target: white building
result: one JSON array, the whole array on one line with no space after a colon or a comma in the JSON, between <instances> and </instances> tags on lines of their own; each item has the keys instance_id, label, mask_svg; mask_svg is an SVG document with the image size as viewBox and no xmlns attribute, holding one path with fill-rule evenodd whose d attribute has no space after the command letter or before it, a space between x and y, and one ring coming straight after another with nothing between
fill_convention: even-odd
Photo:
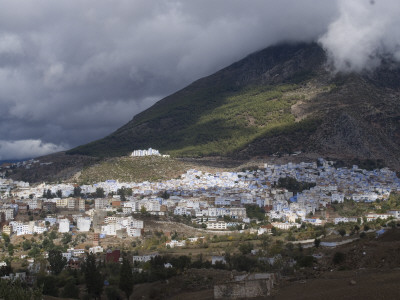
<instances>
[{"instance_id":1,"label":"white building","mask_svg":"<svg viewBox=\"0 0 400 300\"><path fill-rule=\"evenodd\" d=\"M95 246L90 248L89 249L89 253L93 253L94 254L104 252L104 251L103 247L99 246Z\"/></svg>"},{"instance_id":2,"label":"white building","mask_svg":"<svg viewBox=\"0 0 400 300\"><path fill-rule=\"evenodd\" d=\"M67 263L72 257L72 252L63 252L62 255L65 259L66 257Z\"/></svg>"},{"instance_id":3,"label":"white building","mask_svg":"<svg viewBox=\"0 0 400 300\"><path fill-rule=\"evenodd\" d=\"M145 207L146 211L151 212L159 212L161 208L161 207L160 203L156 200L149 200L151 201L146 201L141 203L141 207Z\"/></svg>"},{"instance_id":4,"label":"white building","mask_svg":"<svg viewBox=\"0 0 400 300\"><path fill-rule=\"evenodd\" d=\"M174 240L170 240L172 241L166 242L166 246L169 246L170 248L179 247L184 247L186 245L186 241L184 240L180 241Z\"/></svg>"},{"instance_id":5,"label":"white building","mask_svg":"<svg viewBox=\"0 0 400 300\"><path fill-rule=\"evenodd\" d=\"M209 221L205 224L207 225L207 229L225 230L227 229L227 223L223 221L218 221L212 222L214 221Z\"/></svg>"},{"instance_id":6,"label":"white building","mask_svg":"<svg viewBox=\"0 0 400 300\"><path fill-rule=\"evenodd\" d=\"M334 222L336 225L342 222L344 223L353 222L357 222L357 217L339 217L334 219Z\"/></svg>"},{"instance_id":7,"label":"white building","mask_svg":"<svg viewBox=\"0 0 400 300\"><path fill-rule=\"evenodd\" d=\"M27 203L29 207L30 210L41 209L42 207L41 205L42 201L37 199L29 199Z\"/></svg>"},{"instance_id":8,"label":"white building","mask_svg":"<svg viewBox=\"0 0 400 300\"><path fill-rule=\"evenodd\" d=\"M12 208L0 208L0 213L4 213L6 221L13 220L14 218L14 209Z\"/></svg>"},{"instance_id":9,"label":"white building","mask_svg":"<svg viewBox=\"0 0 400 300\"><path fill-rule=\"evenodd\" d=\"M33 234L33 229L32 231L29 225L30 224L23 224L17 227L17 235L22 235Z\"/></svg>"},{"instance_id":10,"label":"white building","mask_svg":"<svg viewBox=\"0 0 400 300\"><path fill-rule=\"evenodd\" d=\"M83 255L85 252L85 250L83 249L79 249L69 248L71 249L67 249L67 252L71 254L72 257Z\"/></svg>"},{"instance_id":11,"label":"white building","mask_svg":"<svg viewBox=\"0 0 400 300\"><path fill-rule=\"evenodd\" d=\"M154 254L141 255L133 256L133 262L145 262L149 261L153 258L159 255L158 253L152 253Z\"/></svg>"},{"instance_id":12,"label":"white building","mask_svg":"<svg viewBox=\"0 0 400 300\"><path fill-rule=\"evenodd\" d=\"M132 213L132 207L127 206L129 207L124 206L122 209L123 214L126 214L127 215Z\"/></svg>"},{"instance_id":13,"label":"white building","mask_svg":"<svg viewBox=\"0 0 400 300\"><path fill-rule=\"evenodd\" d=\"M301 226L301 224L295 223L285 223L276 222L272 223L272 226L277 228L280 229L287 230L293 227L300 228Z\"/></svg>"},{"instance_id":14,"label":"white building","mask_svg":"<svg viewBox=\"0 0 400 300\"><path fill-rule=\"evenodd\" d=\"M45 222L38 222L34 225L33 230L33 232L39 234L43 234L46 230L47 232L47 229L44 223Z\"/></svg>"},{"instance_id":15,"label":"white building","mask_svg":"<svg viewBox=\"0 0 400 300\"><path fill-rule=\"evenodd\" d=\"M67 198L67 208L71 210L73 210L78 207L77 200L78 199L72 198Z\"/></svg>"},{"instance_id":16,"label":"white building","mask_svg":"<svg viewBox=\"0 0 400 300\"><path fill-rule=\"evenodd\" d=\"M136 219L132 220L130 226L134 228L142 229L144 228L144 224L142 220L134 220Z\"/></svg>"},{"instance_id":17,"label":"white building","mask_svg":"<svg viewBox=\"0 0 400 300\"><path fill-rule=\"evenodd\" d=\"M158 150L157 150L150 148L146 150L134 150L131 155L131 156L135 157L139 156L150 156L154 155L155 156L159 156L161 155Z\"/></svg>"},{"instance_id":18,"label":"white building","mask_svg":"<svg viewBox=\"0 0 400 300\"><path fill-rule=\"evenodd\" d=\"M58 231L61 233L64 233L69 232L70 227L70 223L68 219L60 219L59 222L59 227Z\"/></svg>"},{"instance_id":19,"label":"white building","mask_svg":"<svg viewBox=\"0 0 400 300\"><path fill-rule=\"evenodd\" d=\"M109 204L109 202L107 198L99 198L95 199L95 209L101 209L106 208Z\"/></svg>"},{"instance_id":20,"label":"white building","mask_svg":"<svg viewBox=\"0 0 400 300\"><path fill-rule=\"evenodd\" d=\"M128 227L127 230L127 235L131 237L140 237L141 235L141 229L137 228Z\"/></svg>"},{"instance_id":21,"label":"white building","mask_svg":"<svg viewBox=\"0 0 400 300\"><path fill-rule=\"evenodd\" d=\"M77 230L81 232L86 232L90 230L91 222L90 218L82 217L78 217L77 222Z\"/></svg>"},{"instance_id":22,"label":"white building","mask_svg":"<svg viewBox=\"0 0 400 300\"><path fill-rule=\"evenodd\" d=\"M79 211L85 211L85 200L83 199L79 199L78 202L78 207Z\"/></svg>"},{"instance_id":23,"label":"white building","mask_svg":"<svg viewBox=\"0 0 400 300\"><path fill-rule=\"evenodd\" d=\"M333 193L331 196L331 199L332 203L335 202L339 203L343 203L344 201L344 194L337 193Z\"/></svg>"},{"instance_id":24,"label":"white building","mask_svg":"<svg viewBox=\"0 0 400 300\"><path fill-rule=\"evenodd\" d=\"M101 234L109 235L114 236L116 235L116 225L115 223L111 223L106 225L101 226Z\"/></svg>"},{"instance_id":25,"label":"white building","mask_svg":"<svg viewBox=\"0 0 400 300\"><path fill-rule=\"evenodd\" d=\"M366 214L366 217L368 222L373 221L379 218L382 219L387 219L391 217L393 217L393 215L391 214L384 214L372 213L368 213L370 214Z\"/></svg>"},{"instance_id":26,"label":"white building","mask_svg":"<svg viewBox=\"0 0 400 300\"><path fill-rule=\"evenodd\" d=\"M387 212L395 217L393 218L400 219L400 210L389 210L391 211Z\"/></svg>"}]
</instances>

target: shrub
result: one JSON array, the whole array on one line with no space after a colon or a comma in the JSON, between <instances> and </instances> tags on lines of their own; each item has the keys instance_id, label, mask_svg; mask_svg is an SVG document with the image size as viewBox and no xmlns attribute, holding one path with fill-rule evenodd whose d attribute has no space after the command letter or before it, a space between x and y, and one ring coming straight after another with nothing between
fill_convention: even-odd
<instances>
[{"instance_id":1,"label":"shrub","mask_svg":"<svg viewBox=\"0 0 400 300\"><path fill-rule=\"evenodd\" d=\"M335 265L340 264L344 262L346 258L346 255L344 253L340 252L336 252L333 257L333 260L332 260Z\"/></svg>"},{"instance_id":2,"label":"shrub","mask_svg":"<svg viewBox=\"0 0 400 300\"><path fill-rule=\"evenodd\" d=\"M298 258L297 259L297 265L300 267L312 267L314 260L313 256L302 256Z\"/></svg>"},{"instance_id":3,"label":"shrub","mask_svg":"<svg viewBox=\"0 0 400 300\"><path fill-rule=\"evenodd\" d=\"M249 243L244 243L239 246L239 250L243 255L248 254L253 250L254 246L252 243L248 242Z\"/></svg>"}]
</instances>

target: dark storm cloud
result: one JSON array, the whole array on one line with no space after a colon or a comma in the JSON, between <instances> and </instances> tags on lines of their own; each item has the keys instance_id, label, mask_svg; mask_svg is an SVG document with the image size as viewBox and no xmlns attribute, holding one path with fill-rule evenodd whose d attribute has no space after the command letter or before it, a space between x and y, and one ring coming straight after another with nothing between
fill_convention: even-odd
<instances>
[{"instance_id":1,"label":"dark storm cloud","mask_svg":"<svg viewBox=\"0 0 400 300\"><path fill-rule=\"evenodd\" d=\"M18 157L33 156L47 152L72 147L104 136L130 120L132 116L150 106L161 98L181 88L202 76L210 74L250 53L281 41L312 41L322 36L321 43L335 54L336 22L340 23L346 9L344 2L314 0L210 1L146 1L122 0L116 1L96 0L72 1L68 0L0 1L0 159L15 157L14 148L23 145L34 145L24 153L19 153ZM348 0L357 4L362 0ZM332 54L332 60L339 60Z\"/></svg>"}]
</instances>

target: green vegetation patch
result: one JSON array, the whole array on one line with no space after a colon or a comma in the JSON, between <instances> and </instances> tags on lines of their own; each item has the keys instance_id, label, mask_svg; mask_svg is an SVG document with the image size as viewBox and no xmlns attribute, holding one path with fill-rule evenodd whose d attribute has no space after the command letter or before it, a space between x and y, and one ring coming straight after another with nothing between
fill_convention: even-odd
<instances>
[{"instance_id":1,"label":"green vegetation patch","mask_svg":"<svg viewBox=\"0 0 400 300\"><path fill-rule=\"evenodd\" d=\"M396 210L400 209L400 193L396 192L392 192L390 195L388 200L386 201L379 202L379 206L382 207L377 211L380 213L385 213L389 210Z\"/></svg>"},{"instance_id":2,"label":"green vegetation patch","mask_svg":"<svg viewBox=\"0 0 400 300\"><path fill-rule=\"evenodd\" d=\"M260 221L264 220L266 219L265 214L265 210L257 205L250 204L246 204L248 205L245 205L247 217L248 217L251 219L256 219Z\"/></svg>"},{"instance_id":3,"label":"green vegetation patch","mask_svg":"<svg viewBox=\"0 0 400 300\"><path fill-rule=\"evenodd\" d=\"M213 155L226 155L242 148L254 140L276 130L295 123L295 118L291 113L291 107L301 96L292 92L298 88L296 85L283 85L274 87L255 87L247 88L240 92L232 96L227 96L220 106L205 111L197 121L183 130L180 134L184 136L183 141L170 148L168 152L174 155L180 156ZM288 92L291 92L289 97Z\"/></svg>"},{"instance_id":4,"label":"green vegetation patch","mask_svg":"<svg viewBox=\"0 0 400 300\"><path fill-rule=\"evenodd\" d=\"M365 214L369 211L374 210L375 207L373 203L356 202L352 200L344 199L346 200L342 203L332 203L332 207L340 216L347 217L361 216Z\"/></svg>"},{"instance_id":5,"label":"green vegetation patch","mask_svg":"<svg viewBox=\"0 0 400 300\"><path fill-rule=\"evenodd\" d=\"M107 160L83 170L79 178L79 184L88 184L107 180L111 179L118 180L122 182L133 182L152 181L175 178L186 171L188 168L184 163L172 158L150 156L148 157L139 157L135 158L129 157L115 158Z\"/></svg>"},{"instance_id":6,"label":"green vegetation patch","mask_svg":"<svg viewBox=\"0 0 400 300\"><path fill-rule=\"evenodd\" d=\"M285 188L291 192L295 193L296 194L303 191L304 190L308 190L311 188L316 186L316 183L300 182L295 179L296 178L290 177L286 177L284 178L279 178L278 183L278 187L283 188Z\"/></svg>"}]
</instances>

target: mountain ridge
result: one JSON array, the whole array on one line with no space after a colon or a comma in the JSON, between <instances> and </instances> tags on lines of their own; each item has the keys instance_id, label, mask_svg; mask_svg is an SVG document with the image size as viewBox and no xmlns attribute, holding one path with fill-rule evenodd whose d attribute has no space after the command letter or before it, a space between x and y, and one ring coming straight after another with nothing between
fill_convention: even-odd
<instances>
[{"instance_id":1,"label":"mountain ridge","mask_svg":"<svg viewBox=\"0 0 400 300\"><path fill-rule=\"evenodd\" d=\"M327 68L325 52L319 45L300 43L273 46L257 52L209 76L199 79L181 90L158 101L155 105L133 117L131 121L104 138L70 150L67 154L81 154L95 156L114 156L127 155L131 150L152 147L176 156L206 156L219 155L242 158L270 155L277 152L290 153L295 151L314 152L326 156L341 158L383 159L389 164L399 167L400 101L400 67L389 62L383 62L382 66L373 72L366 72L362 74L333 74Z\"/></svg>"}]
</instances>

